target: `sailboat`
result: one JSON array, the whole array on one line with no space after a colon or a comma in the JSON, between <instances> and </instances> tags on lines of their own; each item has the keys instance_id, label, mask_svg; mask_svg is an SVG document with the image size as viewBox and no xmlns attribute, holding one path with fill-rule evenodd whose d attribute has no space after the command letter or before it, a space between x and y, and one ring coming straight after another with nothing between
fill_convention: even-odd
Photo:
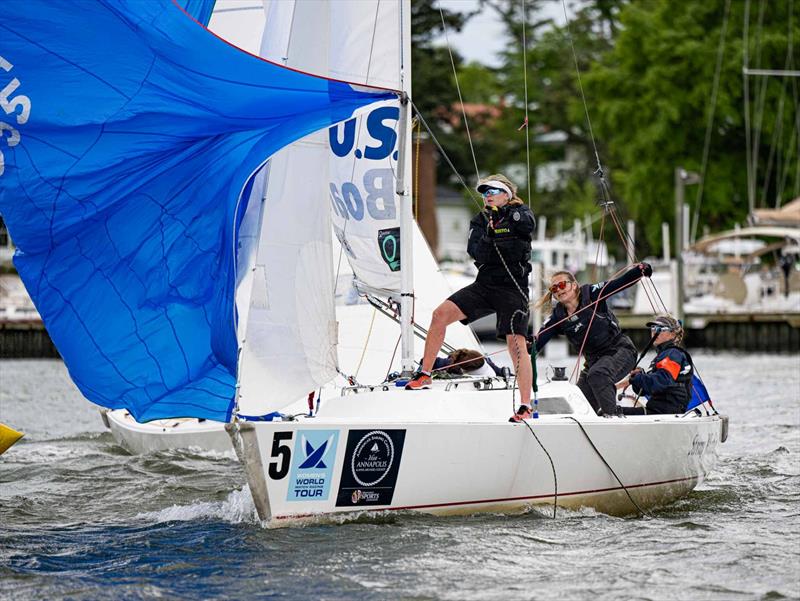
<instances>
[{"instance_id":1,"label":"sailboat","mask_svg":"<svg viewBox=\"0 0 800 601\"><path fill-rule=\"evenodd\" d=\"M63 227L53 218L27 236L23 219L4 198L10 188L0 188L0 203L19 248L17 265L76 383L93 403L128 410L138 420L187 417L224 421L243 466L259 517L270 526L340 514L404 510L443 514L524 510L534 505L591 508L624 516L685 496L710 472L728 429L724 417L706 410L681 415L604 418L596 416L579 389L563 378L541 384L535 418L508 424L514 401L514 378L467 377L437 380L430 391L409 392L401 389L422 349L415 336L416 300L422 295L415 277L437 267L415 264L410 187L410 2L273 2L266 7L280 34L269 40L284 52L286 69L264 65L214 43L197 23L182 19L168 2L119 7L110 12L135 34L116 35L145 57L153 48L163 77L181 69L170 81L171 112L189 135L178 143L165 139L158 98L147 74L138 81L150 103L122 102L106 115L140 115L157 153L138 163L139 142L119 161L103 161L121 172L124 188L137 190L115 203L105 186L85 190L86 180L73 178L72 161L48 164L78 204ZM336 378L339 339L332 230L351 268L356 291L399 319L400 376L356 377L312 413L277 422L260 420ZM91 302L92 285L67 285L55 256L62 261L78 261L89 284L99 275L107 294L125 301L104 312ZM213 74L203 82L233 105L225 115L211 112L220 102L214 94L194 94L180 85L205 75L211 65ZM155 193L157 211L144 227L124 208ZM139 244L158 252L118 251L125 232L114 218L121 209ZM17 148L5 161L27 182L38 177ZM201 245L192 226L197 220L221 233L211 245ZM171 186L146 172L177 151L182 161L166 162ZM256 180L263 176L268 187L282 190L272 207L266 208ZM244 82L269 82L276 87L263 102ZM91 18L80 5L76 15L64 10L65 28ZM117 266L107 268L88 243L100 244ZM77 223L96 238L71 244ZM182 107L198 103L203 111L184 122ZM142 282L128 274L146 265L155 272ZM281 159L265 165L266 157L299 140ZM188 327L174 316L188 305ZM20 62L34 72L34 52ZM115 336L99 336L103 325L113 326ZM43 194L25 211L40 212ZM26 151L50 152L20 140ZM214 169L198 181L201 164ZM49 73L48 83L58 88L60 80ZM64 208L51 202L49 216ZM197 130L213 127L211 138Z\"/></svg>"}]
</instances>

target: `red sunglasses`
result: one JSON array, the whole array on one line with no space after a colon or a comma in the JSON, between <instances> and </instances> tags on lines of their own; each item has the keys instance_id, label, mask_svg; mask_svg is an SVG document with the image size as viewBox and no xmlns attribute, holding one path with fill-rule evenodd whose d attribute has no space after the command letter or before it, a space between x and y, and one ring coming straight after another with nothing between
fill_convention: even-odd
<instances>
[{"instance_id":1,"label":"red sunglasses","mask_svg":"<svg viewBox=\"0 0 800 601\"><path fill-rule=\"evenodd\" d=\"M556 293L557 291L564 290L567 286L569 284L573 282L567 281L560 281L550 287L549 290L552 293Z\"/></svg>"}]
</instances>

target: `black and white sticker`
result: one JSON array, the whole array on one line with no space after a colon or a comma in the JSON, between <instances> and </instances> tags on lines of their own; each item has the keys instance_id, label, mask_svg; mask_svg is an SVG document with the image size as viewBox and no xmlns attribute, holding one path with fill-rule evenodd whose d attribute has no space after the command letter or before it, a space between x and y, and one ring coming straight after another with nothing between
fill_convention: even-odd
<instances>
[{"instance_id":1,"label":"black and white sticker","mask_svg":"<svg viewBox=\"0 0 800 601\"><path fill-rule=\"evenodd\" d=\"M390 505L392 500L400 464L405 436L405 430L351 430L349 432L337 498L335 506L357 506Z\"/></svg>"}]
</instances>

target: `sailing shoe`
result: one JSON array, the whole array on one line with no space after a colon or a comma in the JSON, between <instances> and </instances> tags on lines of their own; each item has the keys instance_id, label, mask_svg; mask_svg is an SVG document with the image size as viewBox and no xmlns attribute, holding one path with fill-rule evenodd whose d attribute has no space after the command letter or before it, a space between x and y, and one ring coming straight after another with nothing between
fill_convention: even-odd
<instances>
[{"instance_id":1,"label":"sailing shoe","mask_svg":"<svg viewBox=\"0 0 800 601\"><path fill-rule=\"evenodd\" d=\"M531 417L532 413L530 406L524 404L519 407L514 415L510 419L509 417L509 422L519 422L523 420Z\"/></svg>"},{"instance_id":2,"label":"sailing shoe","mask_svg":"<svg viewBox=\"0 0 800 601\"><path fill-rule=\"evenodd\" d=\"M432 382L431 374L420 371L413 379L406 384L405 389L408 390L413 390L430 389Z\"/></svg>"}]
</instances>

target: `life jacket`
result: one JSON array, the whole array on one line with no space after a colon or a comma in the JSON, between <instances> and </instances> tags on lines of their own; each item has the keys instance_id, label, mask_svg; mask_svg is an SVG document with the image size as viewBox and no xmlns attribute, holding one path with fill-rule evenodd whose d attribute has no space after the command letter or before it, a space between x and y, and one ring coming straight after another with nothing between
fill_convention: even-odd
<instances>
[{"instance_id":1,"label":"life jacket","mask_svg":"<svg viewBox=\"0 0 800 601\"><path fill-rule=\"evenodd\" d=\"M599 294L602 284L588 285L581 285L579 305L574 314L567 318L567 312L565 307L559 303L555 307L551 316L546 323L556 323L566 318L557 329L558 333L565 335L570 344L576 352L580 350L586 337L586 341L583 352L590 364L595 358L615 352L621 343L635 348L629 338L623 334L616 317L604 300L598 301L595 312L593 307L585 308L593 302L592 298L599 298ZM591 324L591 332L587 338L586 333Z\"/></svg>"},{"instance_id":2,"label":"life jacket","mask_svg":"<svg viewBox=\"0 0 800 601\"><path fill-rule=\"evenodd\" d=\"M648 393L649 399L647 406L647 413L673 414L685 412L692 395L693 364L689 355L685 350L672 341L670 341L657 347L657 355L652 361L647 375L651 375L658 370L665 370L673 378L669 386L656 388Z\"/></svg>"},{"instance_id":3,"label":"life jacket","mask_svg":"<svg viewBox=\"0 0 800 601\"><path fill-rule=\"evenodd\" d=\"M530 262L532 237L535 226L535 217L525 204L519 205L506 205L497 211L490 227L488 214L484 210L474 216L470 222L470 230L467 248L467 252L474 260L479 271L477 281L489 284L511 284L509 274L518 282L524 282L531 270Z\"/></svg>"}]
</instances>

